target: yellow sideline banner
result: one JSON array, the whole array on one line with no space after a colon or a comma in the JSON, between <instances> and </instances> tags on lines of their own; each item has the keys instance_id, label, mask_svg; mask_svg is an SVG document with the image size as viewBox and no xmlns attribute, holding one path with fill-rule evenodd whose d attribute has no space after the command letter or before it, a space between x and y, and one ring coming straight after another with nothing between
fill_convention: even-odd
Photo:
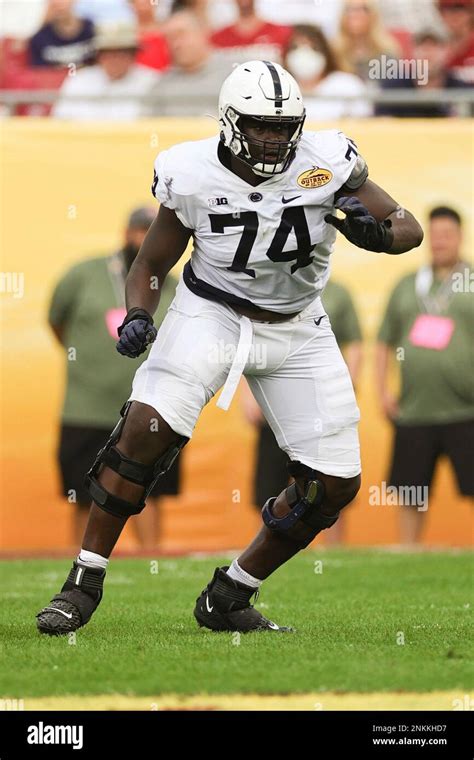
<instances>
[{"instance_id":1,"label":"yellow sideline banner","mask_svg":"<svg viewBox=\"0 0 474 760\"><path fill-rule=\"evenodd\" d=\"M51 120L11 119L1 124L0 228L2 256L2 332L1 467L2 473L0 551L61 549L70 545L70 506L60 498L55 455L64 378L64 357L46 326L46 311L53 286L64 271L79 259L113 251L119 244L127 213L136 205L155 202L150 193L154 159L158 151L179 142L213 136L218 126L210 119L169 119L128 124L67 124ZM237 397L228 413L216 408L214 399L203 412L192 441L184 451L184 482L181 496L163 502L163 549L212 551L244 545L260 524L259 512L250 503L255 434L243 418ZM356 141L369 166L370 176L424 223L432 205L453 204L465 218L465 257L473 250L473 168L472 120L410 120L382 119L306 125L315 129L339 128ZM390 290L401 276L417 268L428 257L427 239L420 249L398 257L361 251L339 236L332 263L333 277L350 288L359 312L365 337L364 366L358 390L362 419L360 427L363 464L363 486L355 504L347 512L347 542L353 545L397 543L398 539L396 507L369 505L369 488L386 480L391 430L378 409L373 380L373 340ZM469 544L469 500L458 497L450 467L443 462L436 479L426 518L425 543L450 546ZM23 276L23 294L6 287L5 272ZM125 550L135 547L128 527L119 544Z\"/></svg>"}]
</instances>

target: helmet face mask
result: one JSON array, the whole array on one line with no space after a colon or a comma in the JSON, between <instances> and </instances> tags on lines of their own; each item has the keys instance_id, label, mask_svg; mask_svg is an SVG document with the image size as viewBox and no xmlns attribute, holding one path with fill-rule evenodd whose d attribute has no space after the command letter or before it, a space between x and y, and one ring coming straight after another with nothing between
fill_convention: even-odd
<instances>
[{"instance_id":1,"label":"helmet face mask","mask_svg":"<svg viewBox=\"0 0 474 760\"><path fill-rule=\"evenodd\" d=\"M288 168L294 157L300 140L305 119L305 111L300 90L292 76L280 66L267 61L253 61L237 66L222 85L219 101L219 113L221 128L221 140L229 149L234 156L251 168L254 173L260 176L267 177L283 173ZM281 131L281 140L277 130L273 129L274 135L267 139L268 133L275 124L287 129ZM264 139L259 139L257 127L266 127L262 133Z\"/></svg>"},{"instance_id":2,"label":"helmet face mask","mask_svg":"<svg viewBox=\"0 0 474 760\"><path fill-rule=\"evenodd\" d=\"M234 156L249 166L257 175L265 177L283 173L289 166L295 155L298 144L301 138L305 115L304 110L302 116L292 116L288 117L280 116L273 117L238 113L234 108L228 107L225 116L231 126L232 136L229 147ZM249 135L245 130L245 122L258 126L268 126L276 124L287 127L282 133L282 139L259 139L258 137ZM220 138L225 142L223 131Z\"/></svg>"}]
</instances>

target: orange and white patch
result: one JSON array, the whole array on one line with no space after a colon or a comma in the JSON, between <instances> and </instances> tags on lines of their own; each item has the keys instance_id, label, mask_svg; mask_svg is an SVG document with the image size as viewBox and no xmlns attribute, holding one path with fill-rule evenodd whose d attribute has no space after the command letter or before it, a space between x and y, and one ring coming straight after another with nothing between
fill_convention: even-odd
<instances>
[{"instance_id":1,"label":"orange and white patch","mask_svg":"<svg viewBox=\"0 0 474 760\"><path fill-rule=\"evenodd\" d=\"M311 169L307 170L300 174L297 180L298 185L306 189L313 189L321 187L329 183L333 177L332 171L319 167L314 167Z\"/></svg>"}]
</instances>

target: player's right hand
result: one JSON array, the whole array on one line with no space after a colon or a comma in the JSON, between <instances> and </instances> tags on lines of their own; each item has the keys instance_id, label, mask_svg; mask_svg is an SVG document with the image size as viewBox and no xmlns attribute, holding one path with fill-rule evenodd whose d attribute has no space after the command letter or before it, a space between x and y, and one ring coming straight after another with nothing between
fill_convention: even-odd
<instances>
[{"instance_id":1,"label":"player's right hand","mask_svg":"<svg viewBox=\"0 0 474 760\"><path fill-rule=\"evenodd\" d=\"M128 312L122 324L118 329L119 340L116 345L117 351L122 355L134 358L145 352L149 344L153 343L157 335L157 331L153 323L153 318L146 310L138 308L132 308Z\"/></svg>"}]
</instances>

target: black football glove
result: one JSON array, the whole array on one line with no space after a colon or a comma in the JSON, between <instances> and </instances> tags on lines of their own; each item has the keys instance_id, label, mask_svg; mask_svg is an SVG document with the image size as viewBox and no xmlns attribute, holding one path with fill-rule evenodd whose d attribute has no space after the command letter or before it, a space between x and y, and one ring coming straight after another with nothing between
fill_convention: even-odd
<instances>
[{"instance_id":1,"label":"black football glove","mask_svg":"<svg viewBox=\"0 0 474 760\"><path fill-rule=\"evenodd\" d=\"M351 242L361 248L376 252L388 252L394 239L391 220L386 219L382 222L378 222L361 202L355 197L344 196L337 200L335 207L346 214L345 218L341 219L329 214L324 217L326 222L332 225L338 230Z\"/></svg>"},{"instance_id":2,"label":"black football glove","mask_svg":"<svg viewBox=\"0 0 474 760\"><path fill-rule=\"evenodd\" d=\"M129 310L123 322L118 329L119 340L116 345L117 351L122 355L134 358L145 352L149 344L153 343L157 335L157 331L153 323L153 318L146 310L136 307Z\"/></svg>"}]
</instances>

